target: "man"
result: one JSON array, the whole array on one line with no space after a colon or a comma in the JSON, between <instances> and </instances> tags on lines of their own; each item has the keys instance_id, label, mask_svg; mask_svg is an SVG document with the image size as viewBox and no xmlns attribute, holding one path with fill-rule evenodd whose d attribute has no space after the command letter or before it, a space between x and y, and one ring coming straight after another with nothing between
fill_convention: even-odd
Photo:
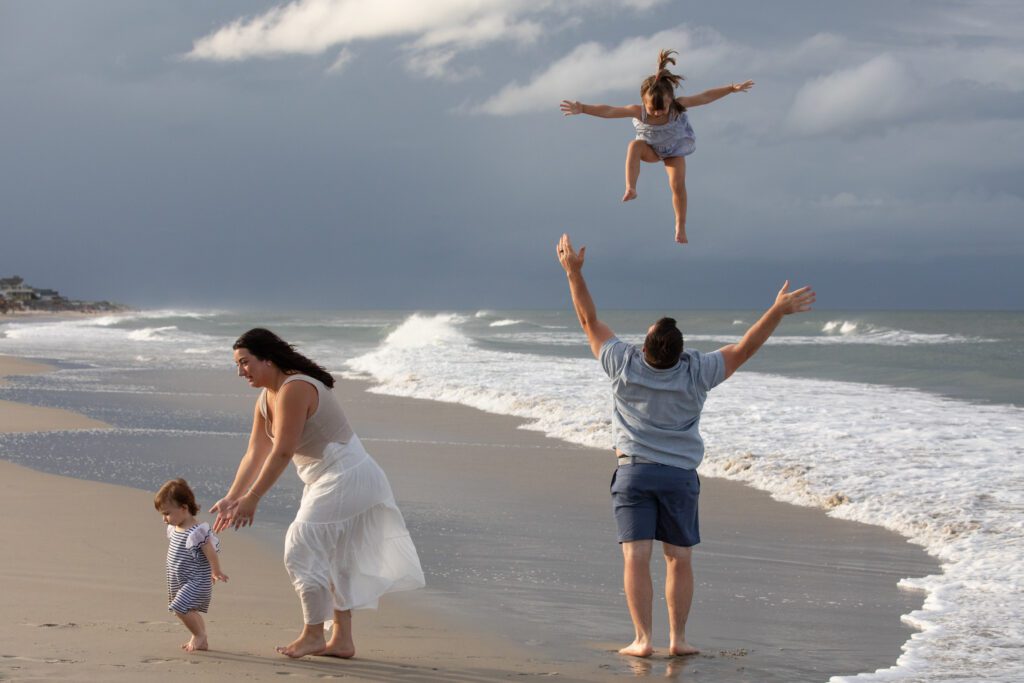
<instances>
[{"instance_id":1,"label":"man","mask_svg":"<svg viewBox=\"0 0 1024 683\"><path fill-rule=\"evenodd\" d=\"M618 652L643 658L652 655L652 588L650 561L654 539L661 541L666 564L666 596L670 628L670 655L690 655L700 652L686 641L685 627L693 596L692 547L700 542L697 507L700 484L696 472L705 452L698 425L707 392L730 376L756 353L786 315L809 310L816 296L808 286L791 292L787 280L772 305L738 342L707 354L683 349L683 337L672 318L662 318L650 327L642 349L618 340L612 330L600 320L582 274L585 246L576 253L567 234L563 234L557 248L558 258L567 275L574 308L594 354L612 381L614 438L618 467L613 477L611 490L618 534L624 557L624 586L636 639Z\"/></svg>"}]
</instances>

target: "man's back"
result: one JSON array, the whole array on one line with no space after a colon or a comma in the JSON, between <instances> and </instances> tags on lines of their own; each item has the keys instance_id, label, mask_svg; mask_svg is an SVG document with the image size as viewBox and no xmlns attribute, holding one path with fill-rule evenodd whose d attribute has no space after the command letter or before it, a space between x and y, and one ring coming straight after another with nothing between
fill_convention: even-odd
<instances>
[{"instance_id":1,"label":"man's back","mask_svg":"<svg viewBox=\"0 0 1024 683\"><path fill-rule=\"evenodd\" d=\"M613 418L616 448L626 455L639 456L662 464L694 470L703 458L704 446L699 431L700 414L708 391L725 379L725 366L722 354L718 352L704 354L696 351L684 351L678 363L667 370L655 368L646 362L641 349L613 337L600 348L600 363L612 381L614 404Z\"/></svg>"}]
</instances>

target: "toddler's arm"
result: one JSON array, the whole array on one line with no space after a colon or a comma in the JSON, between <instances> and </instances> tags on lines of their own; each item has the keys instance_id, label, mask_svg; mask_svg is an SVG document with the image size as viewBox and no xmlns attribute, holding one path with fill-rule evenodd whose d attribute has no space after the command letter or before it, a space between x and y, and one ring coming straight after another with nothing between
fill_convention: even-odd
<instances>
[{"instance_id":1,"label":"toddler's arm","mask_svg":"<svg viewBox=\"0 0 1024 683\"><path fill-rule=\"evenodd\" d=\"M214 546L212 538L202 545L202 550L210 565L211 569L211 574L214 584L218 581L228 582L228 576L222 572L219 563L219 558Z\"/></svg>"},{"instance_id":2,"label":"toddler's arm","mask_svg":"<svg viewBox=\"0 0 1024 683\"><path fill-rule=\"evenodd\" d=\"M708 90L693 96L683 96L676 99L683 106L687 108L704 105L722 98L732 93L749 91L755 84L753 80L748 80L741 83L734 83L721 87Z\"/></svg>"},{"instance_id":3,"label":"toddler's arm","mask_svg":"<svg viewBox=\"0 0 1024 683\"><path fill-rule=\"evenodd\" d=\"M631 118L640 116L640 105L630 105L622 107L618 107L600 104L585 104L578 101L563 100L560 105L561 110L565 116L585 114L603 118Z\"/></svg>"}]
</instances>

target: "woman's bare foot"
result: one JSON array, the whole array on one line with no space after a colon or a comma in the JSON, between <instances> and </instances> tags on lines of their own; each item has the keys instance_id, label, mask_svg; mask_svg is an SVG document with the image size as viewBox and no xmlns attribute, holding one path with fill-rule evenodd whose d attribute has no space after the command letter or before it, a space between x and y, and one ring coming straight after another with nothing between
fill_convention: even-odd
<instances>
[{"instance_id":1,"label":"woman's bare foot","mask_svg":"<svg viewBox=\"0 0 1024 683\"><path fill-rule=\"evenodd\" d=\"M627 187L621 201L624 202L631 201L637 197L637 193L635 188Z\"/></svg>"},{"instance_id":2,"label":"woman's bare foot","mask_svg":"<svg viewBox=\"0 0 1024 683\"><path fill-rule=\"evenodd\" d=\"M685 225L681 225L677 224L675 232L675 240L677 243L684 244L688 243Z\"/></svg>"},{"instance_id":3,"label":"woman's bare foot","mask_svg":"<svg viewBox=\"0 0 1024 683\"><path fill-rule=\"evenodd\" d=\"M670 644L669 652L671 656L686 656L695 655L700 653L699 649L691 645L684 639L680 644L674 643Z\"/></svg>"},{"instance_id":4,"label":"woman's bare foot","mask_svg":"<svg viewBox=\"0 0 1024 683\"><path fill-rule=\"evenodd\" d=\"M342 658L346 659L354 657L355 651L354 643L350 637L346 638L341 637L337 632L340 629L334 629L335 633L324 649L317 654L324 656L328 656Z\"/></svg>"},{"instance_id":5,"label":"woman's bare foot","mask_svg":"<svg viewBox=\"0 0 1024 683\"><path fill-rule=\"evenodd\" d=\"M325 648L325 642L322 633L318 635L305 633L288 645L275 648L278 653L293 658L300 658L307 655L321 653Z\"/></svg>"},{"instance_id":6,"label":"woman's bare foot","mask_svg":"<svg viewBox=\"0 0 1024 683\"><path fill-rule=\"evenodd\" d=\"M180 646L185 652L202 651L208 650L208 640L206 634L199 636L193 635L189 641Z\"/></svg>"},{"instance_id":7,"label":"woman's bare foot","mask_svg":"<svg viewBox=\"0 0 1024 683\"><path fill-rule=\"evenodd\" d=\"M650 657L653 653L653 648L650 644L639 641L634 641L634 642L618 651L619 654L637 657Z\"/></svg>"}]
</instances>

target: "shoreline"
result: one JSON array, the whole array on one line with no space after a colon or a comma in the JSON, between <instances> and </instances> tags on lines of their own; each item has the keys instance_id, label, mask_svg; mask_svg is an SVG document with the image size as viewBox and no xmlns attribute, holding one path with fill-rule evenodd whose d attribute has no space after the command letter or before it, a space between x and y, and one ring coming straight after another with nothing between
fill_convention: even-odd
<instances>
[{"instance_id":1,"label":"shoreline","mask_svg":"<svg viewBox=\"0 0 1024 683\"><path fill-rule=\"evenodd\" d=\"M613 654L624 642L580 638L570 625L610 612L616 624L612 637L625 638L630 628L622 598L615 536L607 537L606 480L610 472L604 453L569 445L517 428L524 421L485 413L463 406L366 393L367 383L339 379L340 397L357 431L388 474L407 519L447 498L459 500L461 510L443 510L442 523L453 523L492 510L504 497L525 508L536 508L548 525L525 541L553 535L556 546L567 528L576 531L584 551L530 559L553 585L576 570L581 555L591 552L601 563L608 589L594 606L585 602L556 626L567 647L541 634L524 638L524 629L507 627L484 609L470 615L450 631L417 636L433 639L435 652L409 654L407 647L394 642L394 631L417 619L405 614L380 631L381 659L391 659L399 647L410 666L432 657L445 673L466 672L465 666L478 663L487 647L476 643L471 654L451 651L466 636L495 641L486 661L510 675L545 675L557 669L562 680L606 680L628 675L712 674L714 680L766 680L757 669L769 672L796 649L806 653L805 680L892 666L912 630L899 623L899 616L919 606L923 596L902 594L894 585L909 572L933 572L935 562L897 536L874 527L829 518L822 512L778 502L742 484L708 478L703 499L706 541L695 552L698 585L691 626L706 654L685 660L657 655L649 660L634 660ZM514 618L531 617L530 593L545 589L498 576L481 582L480 589L498 600L510 600ZM280 595L283 620L275 624L278 633L293 628L298 607L279 561L265 541L255 543L279 572L267 594ZM385 598L384 608L391 613L391 602L409 600L434 619L437 603L450 597L443 578L428 576L428 590ZM831 633L847 633L843 620L850 620L865 654L850 655L861 668L820 668L836 658ZM490 520L511 544L520 528L543 523L524 508L504 527L501 519ZM153 619L158 613L163 577L159 569L144 611ZM474 606L473 586L451 600L447 613ZM229 599L216 597L210 620L212 644L223 644L213 625ZM357 614L357 642L378 638ZM445 553L421 546L436 571ZM164 649L162 657L182 662L207 655L189 656ZM224 566L230 576L236 535L226 535L231 547ZM488 538L467 536L459 553ZM147 510L150 494L129 489ZM791 626L797 631L783 638L770 634ZM167 632L185 631L175 622L164 622ZM570 498L553 508L550 498L559 495ZM72 488L88 488L93 482L76 481ZM417 522L424 528L436 522L427 517ZM160 564L162 550L147 553ZM789 672L772 680L794 680ZM486 565L485 552L473 561ZM358 676L346 667L332 670ZM549 475L538 481L532 472Z\"/></svg>"}]
</instances>

